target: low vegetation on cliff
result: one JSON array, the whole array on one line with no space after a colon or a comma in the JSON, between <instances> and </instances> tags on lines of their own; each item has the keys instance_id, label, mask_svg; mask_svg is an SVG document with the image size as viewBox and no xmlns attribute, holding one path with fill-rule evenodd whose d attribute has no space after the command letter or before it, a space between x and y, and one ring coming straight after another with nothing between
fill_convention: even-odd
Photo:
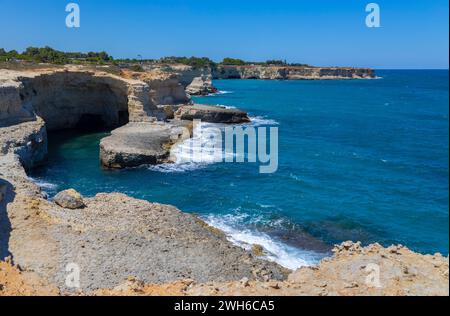
<instances>
[{"instance_id":1,"label":"low vegetation on cliff","mask_svg":"<svg viewBox=\"0 0 450 316\"><path fill-rule=\"evenodd\" d=\"M112 62L113 58L106 52L90 52L86 53L74 52L64 52L56 50L50 47L36 48L38 47L29 47L21 53L20 53L15 50L7 51L0 47L0 61L7 61L18 60L41 63L63 64L92 63L103 63Z\"/></svg>"},{"instance_id":2,"label":"low vegetation on cliff","mask_svg":"<svg viewBox=\"0 0 450 316\"><path fill-rule=\"evenodd\" d=\"M269 66L283 66L312 67L306 64L290 63L284 60L268 60L263 62L247 61L241 59L226 57L220 62L216 62L206 57L179 57L175 56L163 57L159 59L143 59L139 54L138 58L115 59L106 52L90 52L86 53L76 52L65 52L53 49L47 46L42 48L36 47L28 47L21 54L16 50L12 50L8 51L0 47L0 62L20 61L36 63L63 64L99 64L132 65L134 71L142 71L142 67L137 64L181 64L197 68L209 68L214 69L220 66L244 66L248 65Z\"/></svg>"}]
</instances>

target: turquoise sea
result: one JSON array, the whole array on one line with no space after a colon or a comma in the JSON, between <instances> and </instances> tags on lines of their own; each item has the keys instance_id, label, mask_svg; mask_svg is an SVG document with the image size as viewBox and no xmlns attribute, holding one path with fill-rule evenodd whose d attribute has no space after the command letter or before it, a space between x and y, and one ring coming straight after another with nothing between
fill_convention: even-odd
<instances>
[{"instance_id":1,"label":"turquoise sea","mask_svg":"<svg viewBox=\"0 0 450 316\"><path fill-rule=\"evenodd\" d=\"M172 204L184 211L199 214L211 224L224 230L234 242L244 247L254 243L263 245L270 254L269 258L291 268L315 262L330 251L333 244L348 240L361 241L365 244L376 242L386 245L401 243L418 252L449 254L449 70L416 70L404 71L387 70L378 72L379 80L316 81L219 80L214 83L222 92L216 95L195 98L198 103L232 106L249 112L255 126L277 126L279 130L279 170L273 174L259 174L257 164L226 163L178 165L118 171L104 171L98 165L98 142L106 133L80 134L70 131L51 134L49 164L30 173L50 196L63 189L74 188L86 196L92 196L96 193L117 191L150 201Z\"/></svg>"}]
</instances>

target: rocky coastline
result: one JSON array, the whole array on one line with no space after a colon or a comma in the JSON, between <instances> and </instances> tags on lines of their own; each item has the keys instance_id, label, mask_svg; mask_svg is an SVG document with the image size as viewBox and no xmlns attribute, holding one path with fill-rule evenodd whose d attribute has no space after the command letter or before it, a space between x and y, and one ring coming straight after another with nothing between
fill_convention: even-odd
<instances>
[{"instance_id":1,"label":"rocky coastline","mask_svg":"<svg viewBox=\"0 0 450 316\"><path fill-rule=\"evenodd\" d=\"M253 79L276 80L334 80L357 79L371 79L375 78L375 74L374 70L367 68L335 67L311 67L289 66L261 66L255 65L235 66L221 65L212 71L212 75L214 79Z\"/></svg>"},{"instance_id":2,"label":"rocky coastline","mask_svg":"<svg viewBox=\"0 0 450 316\"><path fill-rule=\"evenodd\" d=\"M304 267L296 271L291 271L232 244L222 232L208 225L196 216L184 213L174 207L135 199L119 193L99 193L94 197L86 198L73 194L57 203L48 199L27 175L26 171L45 162L47 154L47 132L68 128L85 128L93 125L107 127L113 130L111 135L102 140L100 147L102 165L107 168L123 168L171 161L170 147L189 136L191 120L198 118L213 122L230 123L248 122L247 114L241 111L192 105L179 76L155 70L142 73L126 72L119 75L72 66L58 68L27 71L0 70L0 259L11 258L0 264L0 295L35 295L41 293L53 295L265 295L448 295L448 257L416 254L401 246L385 248L375 244L367 247L347 242L336 248L332 257L324 260L318 267ZM74 290L66 287L66 267L73 263L81 268L81 288ZM381 267L381 288L367 282L367 267L372 264ZM75 196L78 203L65 203Z\"/></svg>"},{"instance_id":3,"label":"rocky coastline","mask_svg":"<svg viewBox=\"0 0 450 316\"><path fill-rule=\"evenodd\" d=\"M184 65L145 65L144 68L148 71L160 71L176 75L181 83L186 89L188 95L206 95L216 93L217 89L212 85L212 80L223 79L248 79L271 80L340 80L363 79L376 79L375 70L368 68L340 67L286 66L266 65L244 65L240 66L220 64L214 67L209 67L201 68Z\"/></svg>"}]
</instances>

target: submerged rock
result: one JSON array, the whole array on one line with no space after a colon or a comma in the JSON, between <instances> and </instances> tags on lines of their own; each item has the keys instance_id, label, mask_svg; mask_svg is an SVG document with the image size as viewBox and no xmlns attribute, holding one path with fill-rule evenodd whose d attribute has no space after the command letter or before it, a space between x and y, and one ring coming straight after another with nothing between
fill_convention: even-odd
<instances>
[{"instance_id":1,"label":"submerged rock","mask_svg":"<svg viewBox=\"0 0 450 316\"><path fill-rule=\"evenodd\" d=\"M178 109L175 114L175 119L186 120L194 120L198 119L204 122L215 123L233 124L246 123L251 122L246 112L236 109L231 109L219 106L214 106L200 105L196 104L194 105L189 105L183 106Z\"/></svg>"},{"instance_id":2,"label":"submerged rock","mask_svg":"<svg viewBox=\"0 0 450 316\"><path fill-rule=\"evenodd\" d=\"M83 208L85 205L83 198L80 193L79 193L73 189L69 189L58 193L55 197L54 199L55 203L64 208L71 209L76 209Z\"/></svg>"}]
</instances>

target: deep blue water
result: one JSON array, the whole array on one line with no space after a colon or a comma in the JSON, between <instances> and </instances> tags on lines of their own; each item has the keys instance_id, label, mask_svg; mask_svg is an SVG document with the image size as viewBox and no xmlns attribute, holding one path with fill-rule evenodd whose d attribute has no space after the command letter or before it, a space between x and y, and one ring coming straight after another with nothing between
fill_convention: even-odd
<instances>
[{"instance_id":1,"label":"deep blue water","mask_svg":"<svg viewBox=\"0 0 450 316\"><path fill-rule=\"evenodd\" d=\"M145 168L110 172L101 170L98 161L98 141L104 134L76 135L72 132L50 135L50 164L33 172L31 176L43 183L45 190L51 195L60 190L73 187L86 196L91 196L98 192L118 191L151 201L172 204L187 212L198 213L214 225L227 231L235 240L262 244L274 254L274 258L288 266L299 265L302 259L309 261L318 260L314 253L323 253L329 250L331 245L346 240L361 240L364 244L378 242L384 245L400 243L423 253L441 252L448 255L449 241L449 108L449 84L448 71L425 71L378 71L379 80L324 81L288 81L224 80L214 82L220 90L230 92L196 99L200 103L234 106L247 111L260 123L279 126L279 168L276 174L260 174L256 164L220 163L174 172L176 168L162 170Z\"/></svg>"}]
</instances>

